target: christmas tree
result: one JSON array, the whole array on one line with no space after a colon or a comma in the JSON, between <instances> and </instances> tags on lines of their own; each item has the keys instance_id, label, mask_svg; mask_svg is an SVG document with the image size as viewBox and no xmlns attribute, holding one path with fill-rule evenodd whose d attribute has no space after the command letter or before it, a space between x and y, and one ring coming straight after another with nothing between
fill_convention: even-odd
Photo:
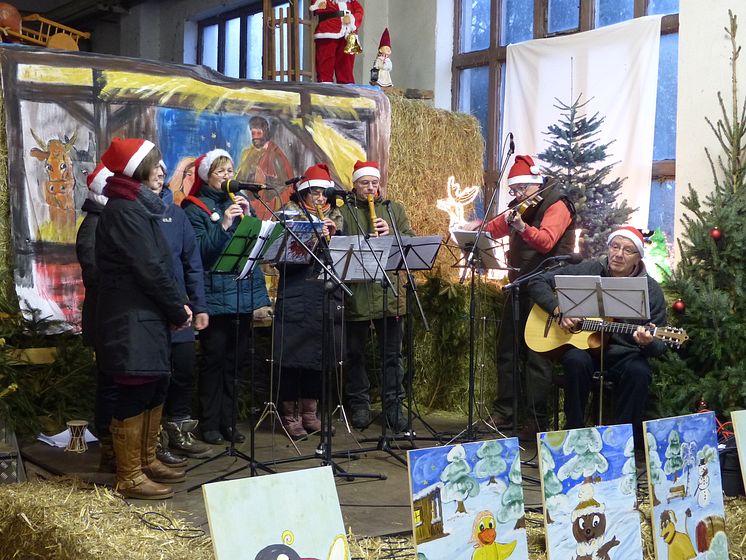
<instances>
[{"instance_id":1,"label":"christmas tree","mask_svg":"<svg viewBox=\"0 0 746 560\"><path fill-rule=\"evenodd\" d=\"M501 455L503 452L503 447L499 440L488 440L483 443L477 451L477 456L481 459L475 464L474 473L478 478L489 478L488 485L498 485L497 477L507 469L507 464Z\"/></svg>"},{"instance_id":2,"label":"christmas tree","mask_svg":"<svg viewBox=\"0 0 746 560\"><path fill-rule=\"evenodd\" d=\"M564 492L563 486L554 470L556 465L550 449L544 441L540 442L540 464L543 483L542 489L544 494L544 500L546 507L546 523L553 523L552 513L567 508L567 498Z\"/></svg>"},{"instance_id":3,"label":"christmas tree","mask_svg":"<svg viewBox=\"0 0 746 560\"><path fill-rule=\"evenodd\" d=\"M614 164L606 163L609 144L599 144L597 138L604 119L597 113L588 118L584 112L587 102L581 103L581 94L570 106L558 100L556 107L563 113L558 123L548 127L549 147L537 156L549 165L543 169L548 184L556 184L555 189L561 189L575 205L577 213L577 226L583 229L581 253L585 258L605 254L608 234L618 226L624 224L633 211L624 201L618 204L617 199L623 180L609 177Z\"/></svg>"},{"instance_id":4,"label":"christmas tree","mask_svg":"<svg viewBox=\"0 0 746 560\"><path fill-rule=\"evenodd\" d=\"M447 454L447 459L449 463L444 469L441 474L441 479L444 483L442 498L444 502L456 501L457 505L456 514L467 514L464 503L467 498L475 496L479 494L479 485L476 479L471 476L471 468L466 458L466 454L463 446L459 444L453 447Z\"/></svg>"},{"instance_id":5,"label":"christmas tree","mask_svg":"<svg viewBox=\"0 0 746 560\"><path fill-rule=\"evenodd\" d=\"M701 198L691 186L681 203L687 211L681 221L681 233L678 240L679 262L666 285L667 290L678 300L674 304L675 314L668 318L685 329L691 339L678 353L668 352L658 361L653 379L660 415L673 415L696 411L697 402L703 401L712 409L722 413L743 407L746 397L746 299L744 291L746 268L746 190L744 186L746 160L744 156L746 128L746 103L739 103L737 76L737 66L740 50L736 42L737 20L730 12L730 25L726 30L731 42L731 100L727 106L721 91L717 94L721 113L718 122L706 119L715 137L717 151L705 149L713 177L713 191Z\"/></svg>"},{"instance_id":6,"label":"christmas tree","mask_svg":"<svg viewBox=\"0 0 746 560\"><path fill-rule=\"evenodd\" d=\"M524 499L521 485L522 481L520 458L520 454L516 454L509 473L509 485L507 489L503 494L501 500L502 506L497 513L497 518L500 523L506 523L513 520L517 521L515 528L522 526L522 519L524 515Z\"/></svg>"}]
</instances>

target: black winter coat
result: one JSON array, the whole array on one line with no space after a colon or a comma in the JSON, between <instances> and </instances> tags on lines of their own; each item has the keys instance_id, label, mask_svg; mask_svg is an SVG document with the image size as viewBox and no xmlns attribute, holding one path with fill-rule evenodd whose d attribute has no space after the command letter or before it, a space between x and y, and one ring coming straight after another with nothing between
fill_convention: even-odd
<instances>
[{"instance_id":1,"label":"black winter coat","mask_svg":"<svg viewBox=\"0 0 746 560\"><path fill-rule=\"evenodd\" d=\"M184 308L188 299L174 278L171 251L160 229L160 222L165 206L156 195L127 177L115 175L108 179L103 193L110 198L101 215L96 232L95 256L100 278L96 323L96 350L99 369L104 373L117 376L163 376L170 374L170 325L182 325L189 318Z\"/></svg>"},{"instance_id":2,"label":"black winter coat","mask_svg":"<svg viewBox=\"0 0 746 560\"><path fill-rule=\"evenodd\" d=\"M76 253L82 272L82 278L85 290L85 296L82 309L82 340L88 346L94 346L95 342L94 329L96 313L96 306L98 295L99 274L95 261L95 247L96 229L100 215L105 205L88 198L84 202L81 209L86 214L78 230L76 241Z\"/></svg>"}]
</instances>

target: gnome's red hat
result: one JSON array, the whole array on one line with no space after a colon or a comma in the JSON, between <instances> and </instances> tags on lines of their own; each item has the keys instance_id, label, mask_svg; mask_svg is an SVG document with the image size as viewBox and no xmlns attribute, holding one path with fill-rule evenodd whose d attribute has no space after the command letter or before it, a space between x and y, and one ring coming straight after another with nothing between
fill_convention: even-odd
<instances>
[{"instance_id":1,"label":"gnome's red hat","mask_svg":"<svg viewBox=\"0 0 746 560\"><path fill-rule=\"evenodd\" d=\"M352 177L353 182L364 176L373 176L380 179L381 175L379 169L379 165L377 161L370 161L366 162L358 160L354 165Z\"/></svg>"},{"instance_id":2,"label":"gnome's red hat","mask_svg":"<svg viewBox=\"0 0 746 560\"><path fill-rule=\"evenodd\" d=\"M110 171L131 177L142 161L155 146L152 142L144 139L128 138L123 139L118 137L113 139L110 145L101 157L101 161Z\"/></svg>"},{"instance_id":3,"label":"gnome's red hat","mask_svg":"<svg viewBox=\"0 0 746 560\"><path fill-rule=\"evenodd\" d=\"M533 183L542 184L543 180L539 167L535 164L531 156L525 155L517 155L513 164L509 171L507 184L510 186L517 184Z\"/></svg>"},{"instance_id":4,"label":"gnome's red hat","mask_svg":"<svg viewBox=\"0 0 746 560\"><path fill-rule=\"evenodd\" d=\"M381 36L381 38L379 44L379 49L384 46L391 47L390 37L388 28L385 28Z\"/></svg>"},{"instance_id":5,"label":"gnome's red hat","mask_svg":"<svg viewBox=\"0 0 746 560\"><path fill-rule=\"evenodd\" d=\"M298 192L313 187L319 187L326 188L334 186L327 164L323 163L319 163L310 167L304 172L302 181L298 183L296 188Z\"/></svg>"},{"instance_id":6,"label":"gnome's red hat","mask_svg":"<svg viewBox=\"0 0 746 560\"><path fill-rule=\"evenodd\" d=\"M86 179L88 189L95 194L102 195L104 186L106 185L106 179L114 174L114 173L104 166L103 163L99 163L88 175Z\"/></svg>"},{"instance_id":7,"label":"gnome's red hat","mask_svg":"<svg viewBox=\"0 0 746 560\"><path fill-rule=\"evenodd\" d=\"M607 244L610 245L613 239L620 236L630 240L633 242L641 257L644 257L644 238L640 230L631 226L623 226L611 232L607 239Z\"/></svg>"},{"instance_id":8,"label":"gnome's red hat","mask_svg":"<svg viewBox=\"0 0 746 560\"><path fill-rule=\"evenodd\" d=\"M208 180L210 168L215 160L219 157L226 157L233 162L232 158L228 152L222 149L214 149L196 158L194 165L196 172L191 190L190 188L189 196L197 196L203 184L206 184Z\"/></svg>"}]
</instances>

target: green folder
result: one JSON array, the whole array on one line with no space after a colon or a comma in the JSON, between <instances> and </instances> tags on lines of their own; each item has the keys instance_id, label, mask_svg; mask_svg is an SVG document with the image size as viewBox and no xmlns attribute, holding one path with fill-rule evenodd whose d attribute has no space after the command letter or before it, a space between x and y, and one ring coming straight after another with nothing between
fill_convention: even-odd
<instances>
[{"instance_id":1,"label":"green folder","mask_svg":"<svg viewBox=\"0 0 746 560\"><path fill-rule=\"evenodd\" d=\"M282 234L284 227L281 223L272 221L264 221L251 216L245 216L241 220L231 239L221 255L212 267L212 271L216 273L235 274L239 280L249 275L262 258L263 255L272 243Z\"/></svg>"}]
</instances>

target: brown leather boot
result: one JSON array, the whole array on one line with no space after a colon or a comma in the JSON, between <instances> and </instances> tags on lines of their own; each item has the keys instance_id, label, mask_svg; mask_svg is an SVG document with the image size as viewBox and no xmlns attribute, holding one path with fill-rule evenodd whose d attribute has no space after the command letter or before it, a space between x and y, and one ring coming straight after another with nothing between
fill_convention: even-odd
<instances>
[{"instance_id":1,"label":"brown leather boot","mask_svg":"<svg viewBox=\"0 0 746 560\"><path fill-rule=\"evenodd\" d=\"M298 414L297 407L297 402L293 401L283 401L281 404L282 412L281 419L283 425L291 438L296 439L307 437L309 435L304 428L301 418Z\"/></svg>"},{"instance_id":2,"label":"brown leather boot","mask_svg":"<svg viewBox=\"0 0 746 560\"><path fill-rule=\"evenodd\" d=\"M112 417L111 428L112 438L116 461L116 490L125 497L140 499L164 499L173 497L173 491L171 487L150 480L142 471L142 443L144 428L144 412L136 416L127 418L121 421Z\"/></svg>"},{"instance_id":3,"label":"brown leather boot","mask_svg":"<svg viewBox=\"0 0 746 560\"><path fill-rule=\"evenodd\" d=\"M308 432L316 432L321 430L321 421L317 415L317 399L302 398L300 401L301 416L303 428Z\"/></svg>"},{"instance_id":4,"label":"brown leather boot","mask_svg":"<svg viewBox=\"0 0 746 560\"><path fill-rule=\"evenodd\" d=\"M142 441L142 469L144 474L154 481L171 484L174 483L182 482L187 478L184 469L172 468L165 465L157 458L156 450L159 439L160 424L163 406L161 405L144 412L144 425Z\"/></svg>"},{"instance_id":5,"label":"brown leather boot","mask_svg":"<svg viewBox=\"0 0 746 560\"><path fill-rule=\"evenodd\" d=\"M116 463L113 444L112 436L109 432L108 434L101 434L99 437L99 443L100 457L98 469L98 473L116 473Z\"/></svg>"}]
</instances>

